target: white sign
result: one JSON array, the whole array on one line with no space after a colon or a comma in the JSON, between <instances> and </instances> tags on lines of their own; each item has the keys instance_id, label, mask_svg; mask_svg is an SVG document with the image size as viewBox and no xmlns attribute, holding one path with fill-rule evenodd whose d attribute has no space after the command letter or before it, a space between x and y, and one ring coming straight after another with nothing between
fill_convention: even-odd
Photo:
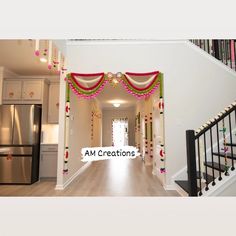
<instances>
[{"instance_id":1,"label":"white sign","mask_svg":"<svg viewBox=\"0 0 236 236\"><path fill-rule=\"evenodd\" d=\"M82 148L81 152L82 156L82 162L95 161L101 160L120 159L133 159L141 155L139 153L137 148L132 146L123 146L121 147L100 147L86 148Z\"/></svg>"}]
</instances>

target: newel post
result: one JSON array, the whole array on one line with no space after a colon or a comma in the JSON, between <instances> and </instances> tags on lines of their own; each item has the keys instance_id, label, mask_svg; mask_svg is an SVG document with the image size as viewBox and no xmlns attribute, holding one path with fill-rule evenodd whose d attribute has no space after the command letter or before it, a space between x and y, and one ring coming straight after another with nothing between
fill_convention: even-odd
<instances>
[{"instance_id":1,"label":"newel post","mask_svg":"<svg viewBox=\"0 0 236 236\"><path fill-rule=\"evenodd\" d=\"M195 134L194 130L187 130L186 133L186 139L187 157L187 162L188 178L189 192L189 196L197 196L197 175L196 164L196 160L195 141Z\"/></svg>"}]
</instances>

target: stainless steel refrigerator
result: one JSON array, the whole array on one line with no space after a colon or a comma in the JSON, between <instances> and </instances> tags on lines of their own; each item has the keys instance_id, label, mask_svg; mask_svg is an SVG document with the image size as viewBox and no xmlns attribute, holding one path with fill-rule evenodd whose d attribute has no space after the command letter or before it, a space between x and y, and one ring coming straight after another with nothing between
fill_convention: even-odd
<instances>
[{"instance_id":1,"label":"stainless steel refrigerator","mask_svg":"<svg viewBox=\"0 0 236 236\"><path fill-rule=\"evenodd\" d=\"M40 144L41 122L41 105L0 105L0 184L31 184L38 181L39 175L39 160Z\"/></svg>"}]
</instances>

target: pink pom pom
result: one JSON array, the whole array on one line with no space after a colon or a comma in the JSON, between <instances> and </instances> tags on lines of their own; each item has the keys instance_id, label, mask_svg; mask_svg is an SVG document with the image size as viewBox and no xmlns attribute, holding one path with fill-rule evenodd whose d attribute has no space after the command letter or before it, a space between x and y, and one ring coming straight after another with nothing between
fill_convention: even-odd
<instances>
[{"instance_id":1,"label":"pink pom pom","mask_svg":"<svg viewBox=\"0 0 236 236\"><path fill-rule=\"evenodd\" d=\"M39 56L40 54L39 50L36 50L35 52L35 56Z\"/></svg>"},{"instance_id":2,"label":"pink pom pom","mask_svg":"<svg viewBox=\"0 0 236 236\"><path fill-rule=\"evenodd\" d=\"M49 71L50 70L52 69L52 65L50 63L48 66Z\"/></svg>"}]
</instances>

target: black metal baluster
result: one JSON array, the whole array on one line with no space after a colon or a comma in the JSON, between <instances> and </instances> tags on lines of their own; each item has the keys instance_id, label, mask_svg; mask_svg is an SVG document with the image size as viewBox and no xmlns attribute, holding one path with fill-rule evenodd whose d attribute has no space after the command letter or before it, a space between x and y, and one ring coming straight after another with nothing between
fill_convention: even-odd
<instances>
[{"instance_id":1,"label":"black metal baluster","mask_svg":"<svg viewBox=\"0 0 236 236\"><path fill-rule=\"evenodd\" d=\"M208 49L208 53L211 54L210 52L211 52L210 46L210 42L209 41L211 40L207 40Z\"/></svg>"},{"instance_id":2,"label":"black metal baluster","mask_svg":"<svg viewBox=\"0 0 236 236\"><path fill-rule=\"evenodd\" d=\"M219 60L219 53L218 40L214 40L214 54L215 58Z\"/></svg>"},{"instance_id":3,"label":"black metal baluster","mask_svg":"<svg viewBox=\"0 0 236 236\"><path fill-rule=\"evenodd\" d=\"M236 71L236 46L235 43L236 45L236 40L234 40L234 68Z\"/></svg>"},{"instance_id":4,"label":"black metal baluster","mask_svg":"<svg viewBox=\"0 0 236 236\"><path fill-rule=\"evenodd\" d=\"M231 112L229 115L229 122L230 136L231 151L232 163L231 171L232 170L236 169L234 167L234 161L233 156L234 154L233 153L232 138L232 132L231 117Z\"/></svg>"},{"instance_id":5,"label":"black metal baluster","mask_svg":"<svg viewBox=\"0 0 236 236\"><path fill-rule=\"evenodd\" d=\"M212 128L210 128L210 136L211 150L211 156L212 164L214 162L213 149L212 133ZM212 173L213 179L212 186L216 185L215 184L215 177L214 168L212 168Z\"/></svg>"},{"instance_id":6,"label":"black metal baluster","mask_svg":"<svg viewBox=\"0 0 236 236\"><path fill-rule=\"evenodd\" d=\"M225 58L226 62L225 60L226 63L224 64L228 65L228 40L225 40Z\"/></svg>"},{"instance_id":7,"label":"black metal baluster","mask_svg":"<svg viewBox=\"0 0 236 236\"><path fill-rule=\"evenodd\" d=\"M193 130L187 130L186 133L186 141L187 159L188 178L188 180L189 196L197 196L197 174L196 163L196 159L195 140L195 131Z\"/></svg>"},{"instance_id":8,"label":"black metal baluster","mask_svg":"<svg viewBox=\"0 0 236 236\"><path fill-rule=\"evenodd\" d=\"M199 196L203 195L202 194L201 177L202 179L201 172L201 164L200 151L199 138L197 138L197 142L198 154L198 158L199 172L199 188L200 186Z\"/></svg>"},{"instance_id":9,"label":"black metal baluster","mask_svg":"<svg viewBox=\"0 0 236 236\"><path fill-rule=\"evenodd\" d=\"M206 166L205 165L205 169L206 181L206 185L205 190L208 191L209 190L208 183L209 185L208 178L208 170L207 172L208 167ZM205 163L207 163L207 159L206 144L206 136L204 132L204 148L205 156L204 154L205 159Z\"/></svg>"},{"instance_id":10,"label":"black metal baluster","mask_svg":"<svg viewBox=\"0 0 236 236\"><path fill-rule=\"evenodd\" d=\"M220 151L219 136L219 131L218 122L216 123L217 133L217 140L218 154L218 159L219 173L219 178L218 178L220 182L222 180L221 173L221 164L220 157L221 159L220 155Z\"/></svg>"},{"instance_id":11,"label":"black metal baluster","mask_svg":"<svg viewBox=\"0 0 236 236\"><path fill-rule=\"evenodd\" d=\"M232 64L232 47L231 46L232 40L229 40L229 52L230 66L232 70L233 65Z\"/></svg>"},{"instance_id":12,"label":"black metal baluster","mask_svg":"<svg viewBox=\"0 0 236 236\"><path fill-rule=\"evenodd\" d=\"M199 47L202 48L202 40L199 40Z\"/></svg>"},{"instance_id":13,"label":"black metal baluster","mask_svg":"<svg viewBox=\"0 0 236 236\"><path fill-rule=\"evenodd\" d=\"M216 57L215 52L215 40L212 39L212 56Z\"/></svg>"},{"instance_id":14,"label":"black metal baluster","mask_svg":"<svg viewBox=\"0 0 236 236\"><path fill-rule=\"evenodd\" d=\"M219 60L221 60L224 64L224 59L223 46L223 40L219 40Z\"/></svg>"}]
</instances>

